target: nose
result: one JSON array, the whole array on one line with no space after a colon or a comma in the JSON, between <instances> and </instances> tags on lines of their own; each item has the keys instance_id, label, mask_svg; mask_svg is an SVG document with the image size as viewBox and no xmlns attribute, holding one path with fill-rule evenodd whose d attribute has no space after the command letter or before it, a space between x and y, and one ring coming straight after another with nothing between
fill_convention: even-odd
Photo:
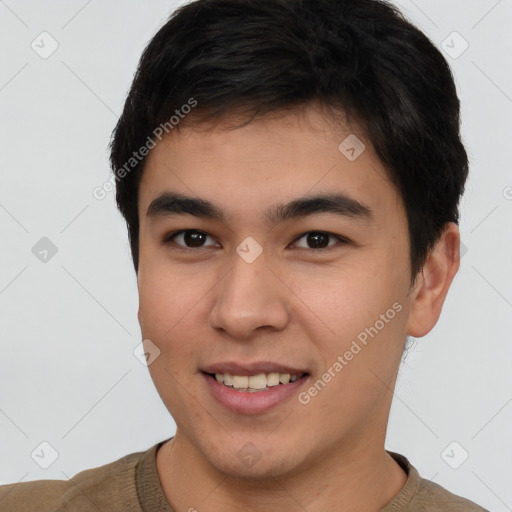
<instances>
[{"instance_id":1,"label":"nose","mask_svg":"<svg viewBox=\"0 0 512 512\"><path fill-rule=\"evenodd\" d=\"M214 305L210 313L210 326L215 329L224 331L234 338L243 340L250 337L256 329L283 330L289 321L289 295L286 288L271 270L267 266L266 260L261 256L249 264L236 254L231 269L216 288L216 295Z\"/></svg>"}]
</instances>

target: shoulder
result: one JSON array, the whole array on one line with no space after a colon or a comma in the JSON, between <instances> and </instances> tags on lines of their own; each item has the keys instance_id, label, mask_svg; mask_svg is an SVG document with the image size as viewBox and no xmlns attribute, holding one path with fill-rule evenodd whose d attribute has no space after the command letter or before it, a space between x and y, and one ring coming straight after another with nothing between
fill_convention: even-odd
<instances>
[{"instance_id":1,"label":"shoulder","mask_svg":"<svg viewBox=\"0 0 512 512\"><path fill-rule=\"evenodd\" d=\"M7 510L11 512L64 512L79 510L85 512L103 510L129 512L133 510L138 512L139 508L134 508L134 504L138 504L135 474L137 463L146 452L137 452L125 456L113 462L94 468L83 471L68 480L40 480L0 486L0 510Z\"/></svg>"},{"instance_id":2,"label":"shoulder","mask_svg":"<svg viewBox=\"0 0 512 512\"><path fill-rule=\"evenodd\" d=\"M408 475L407 482L400 492L388 506L384 508L382 512L403 512L407 511L418 512L490 512L473 502L467 499L452 493L440 485L421 477L418 471L409 461L404 455L395 452L387 451Z\"/></svg>"},{"instance_id":3,"label":"shoulder","mask_svg":"<svg viewBox=\"0 0 512 512\"><path fill-rule=\"evenodd\" d=\"M419 477L419 483L417 492L414 501L423 507L418 509L427 512L438 512L441 510L444 512L489 512L489 511L469 500L460 496L456 495L439 485L429 480Z\"/></svg>"}]
</instances>

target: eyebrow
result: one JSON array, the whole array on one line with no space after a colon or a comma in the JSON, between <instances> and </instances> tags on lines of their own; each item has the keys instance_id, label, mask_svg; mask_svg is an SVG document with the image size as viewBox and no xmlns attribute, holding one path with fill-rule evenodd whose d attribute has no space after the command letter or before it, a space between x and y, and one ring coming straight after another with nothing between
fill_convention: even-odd
<instances>
[{"instance_id":1,"label":"eyebrow","mask_svg":"<svg viewBox=\"0 0 512 512\"><path fill-rule=\"evenodd\" d=\"M368 221L374 219L374 214L369 206L345 194L339 193L311 195L300 197L285 204L272 205L264 214L264 218L267 224L273 225L293 219L324 213L332 213L342 216ZM152 220L165 217L187 214L202 218L216 220L227 224L226 215L220 207L214 203L204 199L173 192L164 192L152 201L147 210L147 217Z\"/></svg>"}]
</instances>

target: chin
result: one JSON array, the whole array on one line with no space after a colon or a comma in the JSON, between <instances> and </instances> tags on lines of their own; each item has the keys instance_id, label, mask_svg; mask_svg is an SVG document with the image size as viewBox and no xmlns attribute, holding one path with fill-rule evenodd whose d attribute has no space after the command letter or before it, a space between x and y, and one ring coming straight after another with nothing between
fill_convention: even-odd
<instances>
[{"instance_id":1,"label":"chin","mask_svg":"<svg viewBox=\"0 0 512 512\"><path fill-rule=\"evenodd\" d=\"M297 472L303 461L298 459L296 446L289 437L286 443L284 439L275 437L270 439L267 432L265 435L235 435L231 437L227 436L219 443L212 442L211 447L203 446L203 455L216 470L233 478L244 480L258 480L262 481L279 478ZM304 444L299 442L298 447Z\"/></svg>"},{"instance_id":2,"label":"chin","mask_svg":"<svg viewBox=\"0 0 512 512\"><path fill-rule=\"evenodd\" d=\"M235 479L246 481L261 481L259 482L271 481L288 475L294 472L295 468L294 462L290 459L290 455L286 456L278 454L272 454L262 454L261 458L250 464L238 461L233 462L233 457L212 457L210 463L219 471Z\"/></svg>"}]
</instances>

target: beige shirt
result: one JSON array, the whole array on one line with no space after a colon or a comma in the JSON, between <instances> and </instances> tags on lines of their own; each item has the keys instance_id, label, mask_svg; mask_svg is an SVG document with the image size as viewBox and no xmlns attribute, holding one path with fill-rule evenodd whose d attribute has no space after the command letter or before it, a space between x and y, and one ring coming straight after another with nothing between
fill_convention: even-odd
<instances>
[{"instance_id":1,"label":"beige shirt","mask_svg":"<svg viewBox=\"0 0 512 512\"><path fill-rule=\"evenodd\" d=\"M106 465L80 472L68 481L52 480L41 480L0 486L0 512L174 512L165 496L159 480L156 464L156 450L166 441L162 441L144 452L133 453ZM418 472L403 455L388 451L406 472L408 476L405 486L381 512L490 512L468 500L453 494L437 484L420 477Z\"/></svg>"}]
</instances>

